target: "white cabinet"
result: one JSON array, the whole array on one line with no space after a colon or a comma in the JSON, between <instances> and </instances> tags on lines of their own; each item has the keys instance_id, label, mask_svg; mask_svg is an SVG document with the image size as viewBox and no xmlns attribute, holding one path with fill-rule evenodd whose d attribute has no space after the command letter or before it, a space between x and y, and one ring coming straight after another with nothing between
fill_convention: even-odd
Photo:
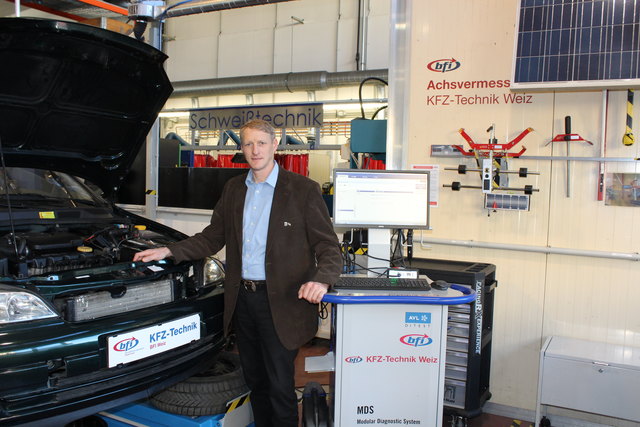
<instances>
[{"instance_id":1,"label":"white cabinet","mask_svg":"<svg viewBox=\"0 0 640 427\"><path fill-rule=\"evenodd\" d=\"M640 348L635 348L556 336L551 336L546 341L541 351L538 396L536 408L536 425L539 425L542 405L556 406L636 421L640 421Z\"/></svg>"}]
</instances>

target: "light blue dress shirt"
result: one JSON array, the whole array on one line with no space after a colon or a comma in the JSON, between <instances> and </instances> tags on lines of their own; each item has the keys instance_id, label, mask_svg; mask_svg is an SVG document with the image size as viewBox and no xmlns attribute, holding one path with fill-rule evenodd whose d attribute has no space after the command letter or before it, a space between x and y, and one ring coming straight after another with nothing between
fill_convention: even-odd
<instances>
[{"instance_id":1,"label":"light blue dress shirt","mask_svg":"<svg viewBox=\"0 0 640 427\"><path fill-rule=\"evenodd\" d=\"M265 280L266 276L265 269L265 258L267 235L272 202L279 171L278 165L274 160L274 168L264 182L258 183L254 180L253 171L249 172L245 181L247 189L243 213L242 274L242 278L248 280Z\"/></svg>"}]
</instances>

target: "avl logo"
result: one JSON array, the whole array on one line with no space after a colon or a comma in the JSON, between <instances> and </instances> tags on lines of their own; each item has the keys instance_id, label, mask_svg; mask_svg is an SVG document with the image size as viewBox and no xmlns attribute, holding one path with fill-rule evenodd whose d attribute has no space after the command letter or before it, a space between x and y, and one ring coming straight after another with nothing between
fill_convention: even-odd
<instances>
[{"instance_id":1,"label":"avl logo","mask_svg":"<svg viewBox=\"0 0 640 427\"><path fill-rule=\"evenodd\" d=\"M436 72L443 72L441 73L453 71L457 69L461 66L460 62L453 58L449 59L439 59L431 62L427 64L427 68L431 71Z\"/></svg>"},{"instance_id":2,"label":"avl logo","mask_svg":"<svg viewBox=\"0 0 640 427\"><path fill-rule=\"evenodd\" d=\"M124 352L128 351L134 348L139 344L139 340L134 337L131 337L118 342L113 347L114 351Z\"/></svg>"},{"instance_id":3,"label":"avl logo","mask_svg":"<svg viewBox=\"0 0 640 427\"><path fill-rule=\"evenodd\" d=\"M360 356L351 356L345 358L345 362L350 363L359 363L363 361L363 358Z\"/></svg>"},{"instance_id":4,"label":"avl logo","mask_svg":"<svg viewBox=\"0 0 640 427\"><path fill-rule=\"evenodd\" d=\"M400 337L400 342L406 345L417 347L425 346L431 344L433 340L425 334L408 334Z\"/></svg>"},{"instance_id":5,"label":"avl logo","mask_svg":"<svg viewBox=\"0 0 640 427\"><path fill-rule=\"evenodd\" d=\"M405 323L424 324L431 324L431 313L427 312L405 312Z\"/></svg>"}]
</instances>

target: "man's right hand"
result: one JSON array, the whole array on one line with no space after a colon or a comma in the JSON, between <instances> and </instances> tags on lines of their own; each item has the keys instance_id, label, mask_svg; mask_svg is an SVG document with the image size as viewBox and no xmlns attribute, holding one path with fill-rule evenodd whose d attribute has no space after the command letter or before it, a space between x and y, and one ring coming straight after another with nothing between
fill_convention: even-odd
<instances>
[{"instance_id":1,"label":"man's right hand","mask_svg":"<svg viewBox=\"0 0 640 427\"><path fill-rule=\"evenodd\" d=\"M167 247L161 247L159 248L149 249L136 253L133 258L133 262L140 261L145 262L156 261L164 259L173 255Z\"/></svg>"}]
</instances>

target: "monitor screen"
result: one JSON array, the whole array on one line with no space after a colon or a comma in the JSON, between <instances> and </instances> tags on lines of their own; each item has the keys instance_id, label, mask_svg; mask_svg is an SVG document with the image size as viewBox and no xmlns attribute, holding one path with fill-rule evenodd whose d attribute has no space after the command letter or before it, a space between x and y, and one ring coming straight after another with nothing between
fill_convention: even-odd
<instances>
[{"instance_id":1,"label":"monitor screen","mask_svg":"<svg viewBox=\"0 0 640 427\"><path fill-rule=\"evenodd\" d=\"M333 221L335 226L352 227L429 229L429 172L424 170L374 170L352 169L336 169L333 176L334 182Z\"/></svg>"}]
</instances>

